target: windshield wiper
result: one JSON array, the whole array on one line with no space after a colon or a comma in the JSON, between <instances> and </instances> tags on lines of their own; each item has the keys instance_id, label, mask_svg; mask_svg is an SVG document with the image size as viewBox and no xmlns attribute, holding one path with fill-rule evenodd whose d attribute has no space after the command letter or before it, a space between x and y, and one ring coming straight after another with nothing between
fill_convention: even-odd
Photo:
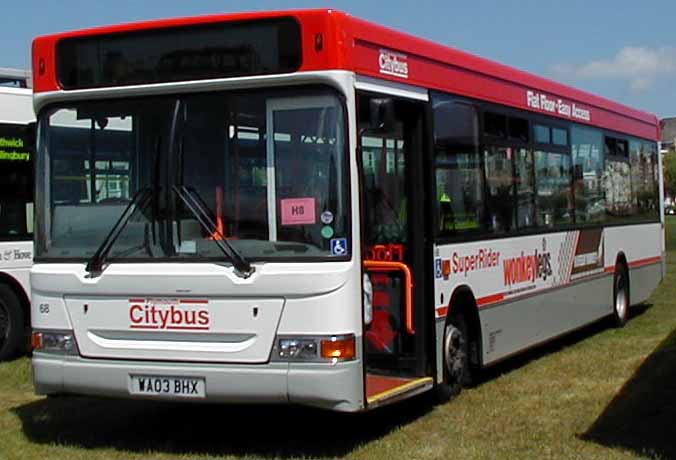
<instances>
[{"instance_id":1,"label":"windshield wiper","mask_svg":"<svg viewBox=\"0 0 676 460\"><path fill-rule=\"evenodd\" d=\"M223 236L217 226L212 217L207 210L208 208L197 191L184 185L174 185L173 190L205 230L209 233L214 236L213 240L221 250L232 262L235 269L235 273L242 278L248 278L254 273L255 269Z\"/></svg>"},{"instance_id":2,"label":"windshield wiper","mask_svg":"<svg viewBox=\"0 0 676 460\"><path fill-rule=\"evenodd\" d=\"M99 276L102 272L104 263L113 245L137 209L143 209L152 195L152 190L146 187L138 190L133 197L111 230L103 241L87 264L85 270L89 273L89 277L92 278Z\"/></svg>"}]
</instances>

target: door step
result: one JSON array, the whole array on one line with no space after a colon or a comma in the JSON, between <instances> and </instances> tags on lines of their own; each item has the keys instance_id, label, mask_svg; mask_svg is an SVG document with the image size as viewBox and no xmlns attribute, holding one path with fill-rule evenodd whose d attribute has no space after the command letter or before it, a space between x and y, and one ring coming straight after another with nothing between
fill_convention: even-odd
<instances>
[{"instance_id":1,"label":"door step","mask_svg":"<svg viewBox=\"0 0 676 460\"><path fill-rule=\"evenodd\" d=\"M396 377L367 373L366 380L366 386L367 402L368 408L373 408L399 400L430 389L433 385L433 381L432 377L410 378Z\"/></svg>"}]
</instances>

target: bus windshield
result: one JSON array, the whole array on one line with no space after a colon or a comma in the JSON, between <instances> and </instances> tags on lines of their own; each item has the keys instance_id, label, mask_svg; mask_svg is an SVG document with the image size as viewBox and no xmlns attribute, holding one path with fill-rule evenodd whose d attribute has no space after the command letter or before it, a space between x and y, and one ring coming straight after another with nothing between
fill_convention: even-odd
<instances>
[{"instance_id":1,"label":"bus windshield","mask_svg":"<svg viewBox=\"0 0 676 460\"><path fill-rule=\"evenodd\" d=\"M106 260L142 261L162 259L228 260L221 249L224 240L247 260L282 260L343 259L350 254L349 216L344 111L341 100L328 90L270 91L250 91L83 102L44 109L40 116L40 142L37 164L39 213L36 258L86 260L94 255L118 223L124 226L114 239ZM119 222L135 195L149 189L148 197ZM185 192L208 214L209 226L185 199Z\"/></svg>"}]
</instances>

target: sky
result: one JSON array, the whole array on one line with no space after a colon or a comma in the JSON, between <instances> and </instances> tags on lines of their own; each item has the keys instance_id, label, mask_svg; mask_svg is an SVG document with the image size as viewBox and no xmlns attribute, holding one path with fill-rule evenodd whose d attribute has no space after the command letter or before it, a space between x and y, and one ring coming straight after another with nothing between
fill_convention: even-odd
<instances>
[{"instance_id":1,"label":"sky","mask_svg":"<svg viewBox=\"0 0 676 460\"><path fill-rule=\"evenodd\" d=\"M0 18L1 67L26 68L30 65L30 42L39 35L102 25L150 19L243 11L328 7L466 51L579 88L654 114L662 118L676 115L676 0L501 0L471 0L391 0L384 2L352 0L318 2L303 0L288 1L254 0L241 1L217 0L61 0L57 1L31 0L5 1Z\"/></svg>"}]
</instances>

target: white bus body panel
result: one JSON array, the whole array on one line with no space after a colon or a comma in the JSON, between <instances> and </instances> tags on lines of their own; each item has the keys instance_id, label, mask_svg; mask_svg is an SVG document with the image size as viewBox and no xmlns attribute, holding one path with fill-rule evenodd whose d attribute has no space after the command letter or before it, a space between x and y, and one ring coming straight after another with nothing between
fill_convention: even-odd
<instances>
[{"instance_id":1,"label":"white bus body panel","mask_svg":"<svg viewBox=\"0 0 676 460\"><path fill-rule=\"evenodd\" d=\"M32 265L33 251L33 246L32 242L22 241L7 241L5 242L0 242L0 272L7 274L16 280L30 300L30 269Z\"/></svg>"},{"instance_id":2,"label":"white bus body panel","mask_svg":"<svg viewBox=\"0 0 676 460\"><path fill-rule=\"evenodd\" d=\"M206 396L209 401L262 403L299 403L343 411L364 409L362 361L362 324L361 303L361 255L356 249L349 262L279 263L254 263L255 272L248 280L235 276L231 266L208 263L165 263L111 264L96 278L87 278L83 263L47 263L34 265L31 272L33 295L32 324L35 329L73 330L82 356L65 357L36 351L33 360L34 383L38 394L68 393L101 396L130 397L130 375L148 375L200 377L206 380ZM352 242L352 248L360 248L359 227L359 185L356 155L356 121L354 94L355 75L349 72L330 71L151 85L112 89L83 90L36 95L35 109L52 101L217 90L309 84L329 84L345 96L348 116ZM276 335L302 335L356 335L357 359L352 361L311 363L274 361L271 356ZM208 311L210 329L151 331L130 327L152 301L180 303L180 301L209 301L190 305ZM48 314L41 314L36 306L49 304ZM132 306L142 306L131 314Z\"/></svg>"},{"instance_id":3,"label":"white bus body panel","mask_svg":"<svg viewBox=\"0 0 676 460\"><path fill-rule=\"evenodd\" d=\"M436 304L438 355L441 355L440 343L446 318L453 306L449 304L453 294L460 286L469 287L476 300L481 328L482 364L488 365L524 349L590 323L612 313L614 267L619 255L623 254L628 262L632 305L645 301L662 279L661 223L589 229L435 246L435 294ZM444 276L444 266L451 270L448 276Z\"/></svg>"},{"instance_id":4,"label":"white bus body panel","mask_svg":"<svg viewBox=\"0 0 676 460\"><path fill-rule=\"evenodd\" d=\"M29 274L32 263L33 251L32 241L5 241L0 243L0 272L4 273L15 279L22 288L26 295L30 300L30 289ZM23 88L0 87L0 123L20 125L26 125L35 121L32 103L32 90Z\"/></svg>"},{"instance_id":5,"label":"white bus body panel","mask_svg":"<svg viewBox=\"0 0 676 460\"><path fill-rule=\"evenodd\" d=\"M355 262L303 264L256 264L256 275L245 281L235 277L229 268L208 264L111 264L96 283L87 283L82 267L68 264L34 266L31 277L34 293L34 305L50 305L46 316L33 307L33 327L39 329L74 329L82 357L56 357L43 353L34 353L33 365L36 390L39 394L68 393L102 396L129 397L130 374L206 378L208 401L254 403L297 403L344 411L353 411L364 408L360 310L346 307L360 304L361 280ZM190 285L192 293L179 295L181 299L208 298L213 327L208 334L190 333L180 336L174 331L162 331L164 342L130 329L128 297L168 297ZM357 336L357 360L339 363L288 363L269 360L275 335L325 335L353 333ZM61 291L78 293L72 305L60 296ZM259 308L258 318L253 317L253 307ZM101 342L100 337L113 337L109 342ZM88 313L83 309L88 298ZM128 296L119 296L122 289ZM251 335L255 340L246 342Z\"/></svg>"},{"instance_id":6,"label":"white bus body panel","mask_svg":"<svg viewBox=\"0 0 676 460\"><path fill-rule=\"evenodd\" d=\"M143 359L245 363L268 362L275 334L325 334L354 333L360 318L358 309L346 309L347 298L359 292L352 263L326 263L307 264L260 264L253 275L245 280L234 275L232 267L213 264L111 264L99 278L89 279L82 264L37 264L33 270L32 284L37 304L50 304L50 315L44 315L34 311L33 327L41 329L74 329L81 355L92 358ZM144 318L153 302L163 305L163 301L175 304L174 311L205 311L210 321L201 325L199 318L189 324L185 320L175 321L170 317Z\"/></svg>"}]
</instances>

